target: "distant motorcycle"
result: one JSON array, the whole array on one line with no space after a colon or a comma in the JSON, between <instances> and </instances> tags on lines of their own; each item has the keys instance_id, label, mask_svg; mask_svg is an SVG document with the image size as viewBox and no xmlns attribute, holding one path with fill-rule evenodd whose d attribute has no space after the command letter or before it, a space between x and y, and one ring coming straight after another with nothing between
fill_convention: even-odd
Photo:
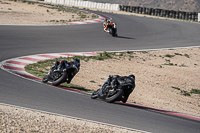
<instances>
[{"instance_id":1,"label":"distant motorcycle","mask_svg":"<svg viewBox=\"0 0 200 133\"><path fill-rule=\"evenodd\" d=\"M107 18L103 23L103 25L105 29L107 26L107 29L106 30L104 29L105 33L106 32L110 34L114 37L115 37L119 36L117 34L117 24L111 21L112 20L107 20Z\"/></svg>"},{"instance_id":2,"label":"distant motorcycle","mask_svg":"<svg viewBox=\"0 0 200 133\"><path fill-rule=\"evenodd\" d=\"M110 23L112 24L108 25L109 33L110 34L114 37L115 37L119 36L117 34L117 24L112 22Z\"/></svg>"},{"instance_id":3,"label":"distant motorcycle","mask_svg":"<svg viewBox=\"0 0 200 133\"><path fill-rule=\"evenodd\" d=\"M52 82L52 85L56 86L60 85L60 84L65 82L70 83L72 79L76 74L77 72L78 74L80 64L80 60L78 59L76 59L72 62L68 63L62 62L58 67L61 69L57 70L59 69L51 70L47 75L46 74L42 80L43 83L47 83L48 81Z\"/></svg>"},{"instance_id":4,"label":"distant motorcycle","mask_svg":"<svg viewBox=\"0 0 200 133\"><path fill-rule=\"evenodd\" d=\"M131 82L127 82L121 83L116 87L112 87L110 79L108 77L108 80L103 84L102 88L101 88L97 90L91 94L91 99L94 99L99 98L104 100L109 103L111 103L117 101L121 101L125 103L127 100L131 92L134 90L135 86L135 81L132 80Z\"/></svg>"}]
</instances>

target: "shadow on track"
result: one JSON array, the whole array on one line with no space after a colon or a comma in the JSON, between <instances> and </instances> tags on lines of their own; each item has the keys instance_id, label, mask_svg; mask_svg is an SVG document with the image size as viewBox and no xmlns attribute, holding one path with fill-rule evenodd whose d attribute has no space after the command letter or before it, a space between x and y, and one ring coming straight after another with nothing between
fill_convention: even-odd
<instances>
[{"instance_id":1,"label":"shadow on track","mask_svg":"<svg viewBox=\"0 0 200 133\"><path fill-rule=\"evenodd\" d=\"M129 39L136 39L134 38L121 36L117 36L116 38Z\"/></svg>"}]
</instances>

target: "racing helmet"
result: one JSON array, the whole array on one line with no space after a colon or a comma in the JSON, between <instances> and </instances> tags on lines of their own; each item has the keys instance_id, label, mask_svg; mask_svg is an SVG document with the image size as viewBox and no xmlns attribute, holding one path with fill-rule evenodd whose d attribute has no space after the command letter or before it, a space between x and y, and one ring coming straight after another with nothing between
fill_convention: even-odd
<instances>
[{"instance_id":1,"label":"racing helmet","mask_svg":"<svg viewBox=\"0 0 200 133\"><path fill-rule=\"evenodd\" d=\"M111 20L107 20L107 23L111 23Z\"/></svg>"},{"instance_id":2,"label":"racing helmet","mask_svg":"<svg viewBox=\"0 0 200 133\"><path fill-rule=\"evenodd\" d=\"M80 59L76 58L73 60L75 66L79 67L80 65Z\"/></svg>"},{"instance_id":3,"label":"racing helmet","mask_svg":"<svg viewBox=\"0 0 200 133\"><path fill-rule=\"evenodd\" d=\"M76 58L72 61L75 62L76 62L80 63L80 59Z\"/></svg>"},{"instance_id":4,"label":"racing helmet","mask_svg":"<svg viewBox=\"0 0 200 133\"><path fill-rule=\"evenodd\" d=\"M135 76L132 74L127 77L134 79L135 81Z\"/></svg>"}]
</instances>

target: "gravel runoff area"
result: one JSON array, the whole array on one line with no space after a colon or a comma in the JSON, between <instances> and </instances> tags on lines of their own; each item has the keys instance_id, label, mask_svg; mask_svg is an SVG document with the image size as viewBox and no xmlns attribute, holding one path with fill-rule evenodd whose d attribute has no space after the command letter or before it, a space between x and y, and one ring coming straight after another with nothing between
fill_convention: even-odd
<instances>
[{"instance_id":1,"label":"gravel runoff area","mask_svg":"<svg viewBox=\"0 0 200 133\"><path fill-rule=\"evenodd\" d=\"M59 116L54 114L44 113L42 112L25 109L20 108L16 107L13 107L5 105L0 105L0 132L3 133L115 133L138 133L140 132L125 129L123 128L106 125L87 121L79 119L71 118L64 116Z\"/></svg>"},{"instance_id":2,"label":"gravel runoff area","mask_svg":"<svg viewBox=\"0 0 200 133\"><path fill-rule=\"evenodd\" d=\"M117 74L122 75L135 74L136 78L136 88L130 96L128 101L152 107L174 111L196 116L200 116L200 96L197 94L190 93L191 89L200 89L200 82L198 82L200 78L200 48L189 48L185 49L163 50L144 52L135 52L134 55L128 56L121 56L120 59L111 59L104 61L89 61L87 62L81 61L81 70L72 81L73 84L77 84L85 87L88 89L96 90L106 80L109 75ZM0 105L0 115L1 121L0 132L75 132L139 132L137 131L132 131L122 128L109 126L92 122L74 119L64 116L60 116L37 111L4 105ZM30 4L5 0L0 0L0 24L13 24L42 25L67 24L59 20L64 20L69 21L69 19L73 19L75 15L52 10L35 4ZM92 70L88 70L87 66L89 65ZM102 72L97 76L93 75ZM28 7L30 12L26 11ZM57 20L59 21L49 21L51 20ZM124 66L122 70L120 67ZM56 15L56 18L52 18ZM125 67L124 64L128 64Z\"/></svg>"}]
</instances>

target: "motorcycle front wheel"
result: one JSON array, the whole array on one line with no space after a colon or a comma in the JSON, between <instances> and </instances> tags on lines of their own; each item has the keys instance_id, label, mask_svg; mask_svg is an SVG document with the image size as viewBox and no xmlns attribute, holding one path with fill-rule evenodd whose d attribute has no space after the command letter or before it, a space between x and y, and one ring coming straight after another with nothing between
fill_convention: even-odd
<instances>
[{"instance_id":1,"label":"motorcycle front wheel","mask_svg":"<svg viewBox=\"0 0 200 133\"><path fill-rule=\"evenodd\" d=\"M42 80L43 83L47 83L48 81L48 75L45 75L43 79Z\"/></svg>"},{"instance_id":2,"label":"motorcycle front wheel","mask_svg":"<svg viewBox=\"0 0 200 133\"><path fill-rule=\"evenodd\" d=\"M62 75L61 73L59 77L57 77L53 82L52 80L52 85L57 86L66 81L67 76L67 72L65 70L63 73L62 71Z\"/></svg>"},{"instance_id":3,"label":"motorcycle front wheel","mask_svg":"<svg viewBox=\"0 0 200 133\"><path fill-rule=\"evenodd\" d=\"M110 103L121 100L121 98L124 93L125 92L121 89L116 89L115 92L112 93L107 95L107 97L105 99L106 102Z\"/></svg>"},{"instance_id":4,"label":"motorcycle front wheel","mask_svg":"<svg viewBox=\"0 0 200 133\"><path fill-rule=\"evenodd\" d=\"M99 97L98 96L100 89L97 90L91 94L91 99L95 99Z\"/></svg>"}]
</instances>

